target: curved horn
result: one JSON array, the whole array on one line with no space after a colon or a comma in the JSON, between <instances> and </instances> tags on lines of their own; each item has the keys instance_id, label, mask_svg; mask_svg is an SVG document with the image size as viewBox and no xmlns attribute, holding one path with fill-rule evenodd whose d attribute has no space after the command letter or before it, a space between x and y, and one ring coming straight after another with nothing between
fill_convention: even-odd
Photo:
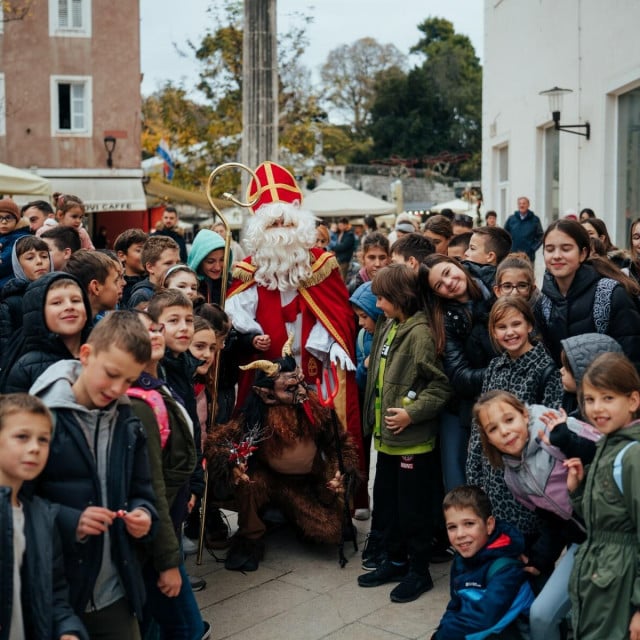
<instances>
[{"instance_id":1,"label":"curved horn","mask_svg":"<svg viewBox=\"0 0 640 640\"><path fill-rule=\"evenodd\" d=\"M239 366L240 369L245 371L250 370L259 369L264 372L267 376L272 377L278 373L280 369L279 365L268 360L257 360L252 362L247 365L243 365Z\"/></svg>"},{"instance_id":2,"label":"curved horn","mask_svg":"<svg viewBox=\"0 0 640 640\"><path fill-rule=\"evenodd\" d=\"M294 338L294 334L295 333L291 332L288 337L287 341L285 343L282 348L282 357L288 356L292 356L293 358L292 350L292 346Z\"/></svg>"}]
</instances>

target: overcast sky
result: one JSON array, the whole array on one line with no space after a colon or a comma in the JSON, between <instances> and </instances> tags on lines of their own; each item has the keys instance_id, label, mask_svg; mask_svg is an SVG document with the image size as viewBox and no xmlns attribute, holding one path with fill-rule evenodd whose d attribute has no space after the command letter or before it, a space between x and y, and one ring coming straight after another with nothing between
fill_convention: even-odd
<instances>
[{"instance_id":1,"label":"overcast sky","mask_svg":"<svg viewBox=\"0 0 640 640\"><path fill-rule=\"evenodd\" d=\"M310 43L302 62L312 71L314 79L318 77L318 70L331 50L343 44L350 44L363 37L372 37L382 44L393 43L405 54L421 37L416 25L429 17L443 17L453 22L456 32L469 36L481 60L483 52L483 12L484 0L315 0L277 0L278 28L285 31L291 14L296 11L312 15L315 21L307 28ZM198 67L193 57L180 57L173 43L187 50L184 45L187 40L198 42L205 31L210 18L206 10L215 0L186 0L178 4L173 0L141 0L141 65L144 76L142 87L143 96L158 90L168 79L189 89L197 81Z\"/></svg>"}]
</instances>

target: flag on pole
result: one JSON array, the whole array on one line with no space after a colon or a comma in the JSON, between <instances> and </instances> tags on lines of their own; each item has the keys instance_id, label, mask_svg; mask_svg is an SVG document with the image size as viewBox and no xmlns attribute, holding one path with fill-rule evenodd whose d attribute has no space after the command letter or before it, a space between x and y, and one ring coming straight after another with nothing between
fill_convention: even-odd
<instances>
[{"instance_id":1,"label":"flag on pole","mask_svg":"<svg viewBox=\"0 0 640 640\"><path fill-rule=\"evenodd\" d=\"M174 163L171 156L169 146L164 138L160 140L160 141L156 149L156 155L163 159L164 163L164 175L167 180L172 180L174 172Z\"/></svg>"}]
</instances>

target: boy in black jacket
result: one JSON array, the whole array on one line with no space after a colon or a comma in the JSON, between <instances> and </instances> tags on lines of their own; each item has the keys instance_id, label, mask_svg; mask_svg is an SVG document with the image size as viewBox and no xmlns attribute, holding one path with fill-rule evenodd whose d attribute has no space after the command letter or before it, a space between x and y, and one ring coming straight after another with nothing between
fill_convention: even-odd
<instances>
[{"instance_id":1,"label":"boy in black jacket","mask_svg":"<svg viewBox=\"0 0 640 640\"><path fill-rule=\"evenodd\" d=\"M48 368L35 382L29 393L41 398L54 414L56 427L48 463L35 485L36 493L61 505L58 520L63 538L65 569L70 588L70 601L91 635L96 634L108 639L139 638L138 620L142 617L144 586L134 542L150 534L153 522L157 519L151 482L145 435L141 423L133 414L125 392L138 377L151 354L149 333L134 312L115 311L100 322L80 349L79 360L62 360Z\"/></svg>"},{"instance_id":2,"label":"boy in black jacket","mask_svg":"<svg viewBox=\"0 0 640 640\"><path fill-rule=\"evenodd\" d=\"M26 394L8 394L0 397L0 639L14 638L75 640L88 638L85 628L68 603L68 591L64 576L61 545L55 522L58 507L36 497L30 498L22 491L23 482L33 480L43 469L47 461L52 430L51 414L40 400Z\"/></svg>"}]
</instances>

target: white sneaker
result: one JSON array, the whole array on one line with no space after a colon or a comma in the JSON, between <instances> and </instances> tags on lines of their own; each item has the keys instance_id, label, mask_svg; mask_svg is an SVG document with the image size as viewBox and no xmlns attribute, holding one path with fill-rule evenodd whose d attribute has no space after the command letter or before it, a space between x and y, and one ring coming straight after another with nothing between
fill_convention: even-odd
<instances>
[{"instance_id":1,"label":"white sneaker","mask_svg":"<svg viewBox=\"0 0 640 640\"><path fill-rule=\"evenodd\" d=\"M354 513L354 519L361 521L365 521L370 519L371 515L370 509L368 508L359 508L361 509L356 509Z\"/></svg>"},{"instance_id":2,"label":"white sneaker","mask_svg":"<svg viewBox=\"0 0 640 640\"><path fill-rule=\"evenodd\" d=\"M185 556L194 555L197 553L198 547L197 541L195 541L183 535L182 540L182 546Z\"/></svg>"}]
</instances>

